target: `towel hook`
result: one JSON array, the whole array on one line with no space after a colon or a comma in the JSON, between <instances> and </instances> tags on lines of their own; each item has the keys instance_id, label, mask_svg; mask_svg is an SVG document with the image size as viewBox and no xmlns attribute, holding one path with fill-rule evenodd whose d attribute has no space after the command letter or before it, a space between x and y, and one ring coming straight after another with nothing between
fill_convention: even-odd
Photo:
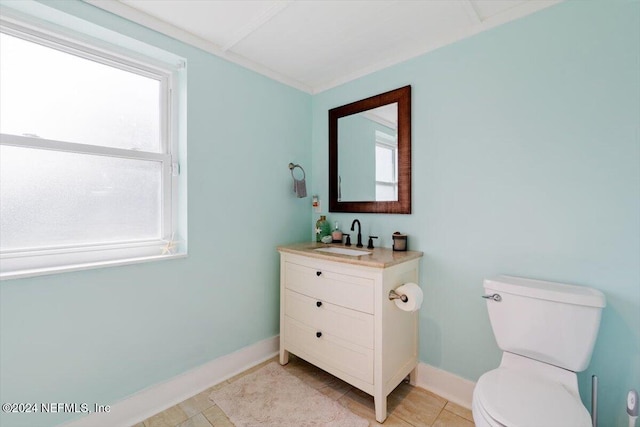
<instances>
[{"instance_id":1,"label":"towel hook","mask_svg":"<svg viewBox=\"0 0 640 427\"><path fill-rule=\"evenodd\" d=\"M306 174L304 170L299 164L289 163L289 165L288 166L291 172L291 174L294 180L297 180L294 175L294 170L295 168L299 168L302 171L303 175L302 180L306 179Z\"/></svg>"}]
</instances>

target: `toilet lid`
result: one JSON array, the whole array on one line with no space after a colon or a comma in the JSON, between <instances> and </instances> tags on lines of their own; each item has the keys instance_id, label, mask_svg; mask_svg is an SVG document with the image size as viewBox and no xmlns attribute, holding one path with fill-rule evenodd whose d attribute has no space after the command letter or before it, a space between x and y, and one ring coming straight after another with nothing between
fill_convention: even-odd
<instances>
[{"instance_id":1,"label":"toilet lid","mask_svg":"<svg viewBox=\"0 0 640 427\"><path fill-rule=\"evenodd\" d=\"M567 390L562 384L540 378L518 371L502 368L485 373L478 381L475 392L478 402L492 418L504 425L512 427L568 426L575 427L592 425L589 413L582 404L579 398Z\"/></svg>"}]
</instances>

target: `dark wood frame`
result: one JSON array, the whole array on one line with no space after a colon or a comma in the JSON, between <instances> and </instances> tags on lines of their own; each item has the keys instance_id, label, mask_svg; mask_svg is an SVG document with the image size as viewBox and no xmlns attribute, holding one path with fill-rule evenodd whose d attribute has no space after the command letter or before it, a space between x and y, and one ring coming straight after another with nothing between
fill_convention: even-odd
<instances>
[{"instance_id":1,"label":"dark wood frame","mask_svg":"<svg viewBox=\"0 0 640 427\"><path fill-rule=\"evenodd\" d=\"M374 96L329 110L329 212L411 214L411 86L407 86ZM398 201L338 201L338 119L389 104L398 102L398 126L397 130L398 146Z\"/></svg>"}]
</instances>

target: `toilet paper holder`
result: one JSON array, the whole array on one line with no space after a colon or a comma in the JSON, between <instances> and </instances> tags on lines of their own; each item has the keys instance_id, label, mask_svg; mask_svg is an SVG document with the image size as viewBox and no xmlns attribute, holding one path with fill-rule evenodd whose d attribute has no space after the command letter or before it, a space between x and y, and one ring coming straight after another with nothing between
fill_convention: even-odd
<instances>
[{"instance_id":1,"label":"toilet paper holder","mask_svg":"<svg viewBox=\"0 0 640 427\"><path fill-rule=\"evenodd\" d=\"M403 294L399 294L394 290L390 290L389 293L388 297L390 301L391 300L400 299L401 301L406 303L408 301L408 297L407 296Z\"/></svg>"}]
</instances>

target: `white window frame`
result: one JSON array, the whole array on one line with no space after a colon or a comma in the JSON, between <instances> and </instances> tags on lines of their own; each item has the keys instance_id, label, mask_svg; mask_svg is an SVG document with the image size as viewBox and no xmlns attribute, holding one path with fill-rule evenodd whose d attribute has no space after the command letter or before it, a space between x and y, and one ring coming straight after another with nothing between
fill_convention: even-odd
<instances>
[{"instance_id":1,"label":"white window frame","mask_svg":"<svg viewBox=\"0 0 640 427\"><path fill-rule=\"evenodd\" d=\"M133 240L114 243L102 243L49 247L42 247L0 251L0 280L87 269L115 265L119 265L186 256L186 243L178 232L178 184L180 169L178 156L179 140L178 125L180 109L179 90L179 73L185 66L184 62L173 64L166 64L139 54L131 55L123 54L120 48L103 43L87 43L86 37L70 38L68 34L56 33L45 27L34 27L33 23L21 22L4 16L0 18L0 32L83 58L160 81L160 152L149 152L46 139L35 137L0 134L0 145L38 149L158 162L162 165L162 199L161 238L150 240Z\"/></svg>"}]
</instances>

